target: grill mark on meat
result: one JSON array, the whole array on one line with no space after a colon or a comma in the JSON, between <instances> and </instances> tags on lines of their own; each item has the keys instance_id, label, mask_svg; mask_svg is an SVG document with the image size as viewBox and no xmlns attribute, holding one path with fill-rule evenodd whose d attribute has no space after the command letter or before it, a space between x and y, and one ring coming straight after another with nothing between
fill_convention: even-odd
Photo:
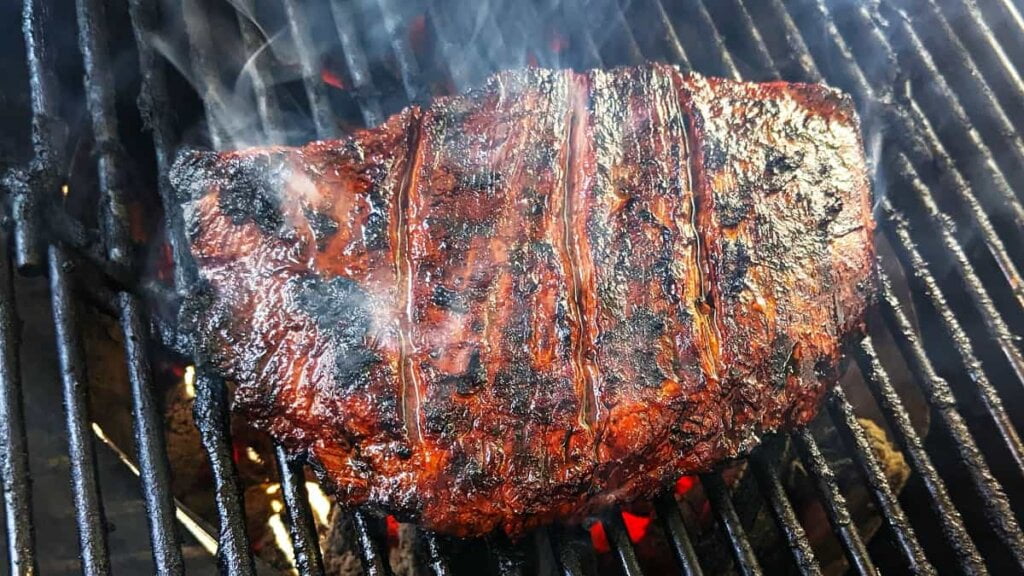
<instances>
[{"instance_id":1,"label":"grill mark on meat","mask_svg":"<svg viewBox=\"0 0 1024 576\"><path fill-rule=\"evenodd\" d=\"M400 379L401 417L408 438L418 445L422 443L422 433L420 424L421 386L417 373L413 366L412 353L413 294L414 283L413 266L409 250L409 232L408 228L409 194L416 184L421 162L420 146L423 120L421 114L414 114L408 140L409 154L405 172L399 187L396 231L395 262L401 309L399 327L400 351Z\"/></svg>"},{"instance_id":2,"label":"grill mark on meat","mask_svg":"<svg viewBox=\"0 0 1024 576\"><path fill-rule=\"evenodd\" d=\"M694 260L691 265L694 272L689 276L695 280L699 298L694 307L694 334L699 344L696 348L699 356L702 370L709 381L717 381L718 361L720 354L719 340L720 334L717 325L717 316L709 272L709 259L701 231L706 225L705 221L710 218L711 207L704 204L708 201L704 190L707 183L705 177L702 148L698 139L699 130L695 123L695 117L690 96L680 98L683 111L683 128L685 133L682 140L685 147L686 175L691 195L691 232L695 241Z\"/></svg>"},{"instance_id":3,"label":"grill mark on meat","mask_svg":"<svg viewBox=\"0 0 1024 576\"><path fill-rule=\"evenodd\" d=\"M573 219L575 212L575 200L579 192L577 180L581 131L581 122L585 121L588 112L586 99L589 91L589 82L585 84L586 91L581 93L577 82L570 81L568 85L569 110L564 192L562 219L564 228L563 233L564 250L570 271L568 302L571 316L576 318L577 336L573 338L571 359L576 390L580 405L578 421L584 430L591 431L599 417L597 402L598 394L594 388L597 384L587 360L589 319L582 301L583 297L581 267L585 266L583 252L577 244L578 238L573 229ZM586 76L580 79L586 82Z\"/></svg>"}]
</instances>

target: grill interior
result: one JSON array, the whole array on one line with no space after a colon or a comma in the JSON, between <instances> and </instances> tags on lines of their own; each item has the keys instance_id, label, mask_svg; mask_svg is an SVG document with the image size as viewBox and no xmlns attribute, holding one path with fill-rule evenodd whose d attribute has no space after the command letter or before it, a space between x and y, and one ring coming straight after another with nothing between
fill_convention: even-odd
<instances>
[{"instance_id":1,"label":"grill interior","mask_svg":"<svg viewBox=\"0 0 1024 576\"><path fill-rule=\"evenodd\" d=\"M1024 119L1024 20L1019 0L594 0L399 3L383 0L307 4L296 0L159 3L153 0L51 2L26 0L0 13L10 26L4 68L10 105L0 118L0 166L7 195L0 259L0 433L7 561L12 574L34 574L52 552L38 511L48 495L29 479L28 416L39 412L22 404L23 383L39 381L26 367L34 366L21 303L34 298L24 278L45 274L58 367L48 386L65 411L62 427L81 562L68 570L103 575L121 562L101 493L105 459L90 424L80 307L95 307L119 322L131 388L134 447L150 546L140 563L162 574L205 571L172 496L161 403L153 372L154 354L189 354L189 341L154 305L183 298L194 276L166 172L181 145L201 143L216 148L336 137L352 127L377 124L403 106L472 86L496 70L532 65L585 68L663 61L705 74L748 80L826 82L854 95L874 168L877 205L880 294L869 337L852 350L854 382L831 393L819 420L841 438L841 454L826 453L820 433L810 429L770 439L749 458L747 481L730 486L718 473L700 477L725 558L717 559L691 541L694 532L671 495L654 502L655 516L679 571L693 575L707 571L821 573L825 571L784 487L782 466L794 456L806 471L850 572L993 573L1024 571L1024 450L1017 431L1023 423L1024 231L1024 144L1019 130ZM245 533L244 504L232 455L226 383L198 367L194 417L211 466L218 515L216 566L225 574L263 573ZM472 573L591 573L601 567L582 528L553 527L515 544L497 538L471 544L421 532L423 569L440 575L458 572L461 552L474 546L487 550ZM306 495L303 465L276 454L296 568L300 574L324 574L320 545ZM848 395L865 389L912 473L906 488L893 490ZM873 538L858 531L834 470L839 458L852 461L883 526ZM355 510L352 524L363 571L374 575L391 573L381 517ZM641 575L644 567L618 510L601 518L617 571ZM756 553L742 511L752 497L768 506L782 561ZM925 431L916 426L892 375L908 371L931 419ZM142 219L164 232L143 242L133 236L131 204L142 198L163 209ZM151 277L155 252L174 263L165 278ZM90 174L91 187L77 201L76 169ZM72 136L85 130L92 154L82 158Z\"/></svg>"}]
</instances>

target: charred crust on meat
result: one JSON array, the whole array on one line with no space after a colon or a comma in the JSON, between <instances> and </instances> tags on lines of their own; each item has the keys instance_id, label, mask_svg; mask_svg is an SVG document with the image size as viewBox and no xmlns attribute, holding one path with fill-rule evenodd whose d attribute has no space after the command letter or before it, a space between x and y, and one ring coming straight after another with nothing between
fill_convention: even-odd
<instances>
[{"instance_id":1,"label":"charred crust on meat","mask_svg":"<svg viewBox=\"0 0 1024 576\"><path fill-rule=\"evenodd\" d=\"M745 220L746 220L753 210L753 201L751 188L746 185L741 185L733 193L727 194L722 197L716 199L715 209L719 224L728 228L736 227Z\"/></svg>"},{"instance_id":2,"label":"charred crust on meat","mask_svg":"<svg viewBox=\"0 0 1024 576\"><path fill-rule=\"evenodd\" d=\"M313 234L316 245L319 252L325 250L327 245L332 237L336 234L339 228L338 222L330 213L307 207L304 211L309 227Z\"/></svg>"},{"instance_id":3,"label":"charred crust on meat","mask_svg":"<svg viewBox=\"0 0 1024 576\"><path fill-rule=\"evenodd\" d=\"M462 293L458 291L449 289L440 284L435 284L432 290L431 298L431 302L440 308L448 310L457 313L466 313L469 309Z\"/></svg>"},{"instance_id":4,"label":"charred crust on meat","mask_svg":"<svg viewBox=\"0 0 1024 576\"><path fill-rule=\"evenodd\" d=\"M457 374L446 375L440 379L439 384L447 389L452 389L457 394L461 396L469 396L476 392L487 384L487 372L481 360L479 349L474 349L470 354L465 370L461 373Z\"/></svg>"},{"instance_id":5,"label":"charred crust on meat","mask_svg":"<svg viewBox=\"0 0 1024 576\"><path fill-rule=\"evenodd\" d=\"M770 177L778 176L788 174L793 172L800 168L803 162L804 153L799 150L791 154L787 154L775 147L768 147L765 152L765 174Z\"/></svg>"},{"instance_id":6,"label":"charred crust on meat","mask_svg":"<svg viewBox=\"0 0 1024 576\"><path fill-rule=\"evenodd\" d=\"M751 259L747 244L743 241L738 239L733 241L727 240L722 241L721 255L718 264L721 293L726 299L735 299L746 287L746 277L751 264Z\"/></svg>"},{"instance_id":7,"label":"charred crust on meat","mask_svg":"<svg viewBox=\"0 0 1024 576\"><path fill-rule=\"evenodd\" d=\"M457 448L452 451L452 455L447 465L448 473L453 480L457 489L468 492L488 490L496 486L502 481L500 477L487 470L482 462L466 453L463 448Z\"/></svg>"},{"instance_id":8,"label":"charred crust on meat","mask_svg":"<svg viewBox=\"0 0 1024 576\"><path fill-rule=\"evenodd\" d=\"M502 175L492 169L485 169L487 168L466 172L458 172L455 177L456 182L452 192L459 193L463 193L467 192L477 194L483 194L492 195L496 193L503 180Z\"/></svg>"},{"instance_id":9,"label":"charred crust on meat","mask_svg":"<svg viewBox=\"0 0 1024 576\"><path fill-rule=\"evenodd\" d=\"M703 156L703 165L704 169L710 172L717 171L724 167L728 159L728 153L726 149L718 138L705 133L704 137ZM702 128L703 124L703 119L694 119L693 122L697 128Z\"/></svg>"},{"instance_id":10,"label":"charred crust on meat","mask_svg":"<svg viewBox=\"0 0 1024 576\"><path fill-rule=\"evenodd\" d=\"M342 277L323 278L314 274L309 274L294 280L292 288L296 303L301 310L314 321L318 328L328 334L334 349L334 374L335 384L347 390L366 388L372 381L371 369L382 360L366 343L367 335L372 325L372 303L369 296L357 283Z\"/></svg>"},{"instance_id":11,"label":"charred crust on meat","mask_svg":"<svg viewBox=\"0 0 1024 576\"><path fill-rule=\"evenodd\" d=\"M796 354L797 344L787 334L780 332L774 338L771 346L770 365L770 380L777 389L785 388L789 376L798 374L798 358Z\"/></svg>"},{"instance_id":12,"label":"charred crust on meat","mask_svg":"<svg viewBox=\"0 0 1024 576\"><path fill-rule=\"evenodd\" d=\"M198 199L209 193L212 182L210 177L222 160L216 152L191 149L183 149L178 155L169 173L170 182L177 193L177 200L182 203Z\"/></svg>"},{"instance_id":13,"label":"charred crust on meat","mask_svg":"<svg viewBox=\"0 0 1024 576\"><path fill-rule=\"evenodd\" d=\"M284 217L281 210L281 193L287 179L287 164L281 154L257 154L241 157L234 157L218 164L213 176L219 184L218 204L221 210L236 226L253 221L264 234L277 234L284 223Z\"/></svg>"}]
</instances>

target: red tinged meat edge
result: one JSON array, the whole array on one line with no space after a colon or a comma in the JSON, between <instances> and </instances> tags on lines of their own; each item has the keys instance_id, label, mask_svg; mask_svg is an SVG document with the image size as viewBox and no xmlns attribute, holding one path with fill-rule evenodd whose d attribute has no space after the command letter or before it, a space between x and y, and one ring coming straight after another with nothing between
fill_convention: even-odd
<instances>
[{"instance_id":1,"label":"red tinged meat edge","mask_svg":"<svg viewBox=\"0 0 1024 576\"><path fill-rule=\"evenodd\" d=\"M220 153L182 152L171 175L182 197L187 234L201 280L182 311L182 324L196 339L199 359L235 382L234 407L296 455L304 455L341 504L376 508L442 533L474 537L500 528L514 537L552 520L579 520L606 507L653 496L683 475L704 472L753 448L765 433L807 424L841 368L843 342L863 334L865 309L874 293L870 188L856 115L850 97L826 86L782 83L752 84L685 74L666 65L583 72L531 69L498 74L477 90L398 113L381 126L336 141Z\"/></svg>"}]
</instances>

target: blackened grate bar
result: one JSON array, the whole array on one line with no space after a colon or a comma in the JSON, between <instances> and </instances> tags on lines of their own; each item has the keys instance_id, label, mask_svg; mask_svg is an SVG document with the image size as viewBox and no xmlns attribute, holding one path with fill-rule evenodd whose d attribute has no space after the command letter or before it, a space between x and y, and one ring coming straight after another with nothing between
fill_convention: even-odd
<instances>
[{"instance_id":1,"label":"blackened grate bar","mask_svg":"<svg viewBox=\"0 0 1024 576\"><path fill-rule=\"evenodd\" d=\"M687 576L702 576L703 572L688 534L676 501L673 495L665 494L656 501L656 507L657 515L669 540L670 545L682 572Z\"/></svg>"},{"instance_id":2,"label":"blackened grate bar","mask_svg":"<svg viewBox=\"0 0 1024 576\"><path fill-rule=\"evenodd\" d=\"M203 370L197 370L195 385L196 395L193 408L195 421L198 428L203 446L209 456L215 484L214 496L220 522L217 555L221 573L227 576L248 576L256 573L246 530L244 507L238 484L237 472L234 465L227 418L228 411L225 385L222 379Z\"/></svg>"},{"instance_id":3,"label":"blackened grate bar","mask_svg":"<svg viewBox=\"0 0 1024 576\"><path fill-rule=\"evenodd\" d=\"M154 395L150 363L147 348L151 336L143 320L138 297L126 292L119 295L119 316L123 335L132 400L132 423L144 499L149 523L154 563L158 574L181 574L184 570L170 486L170 476L163 431L163 418ZM111 62L106 44L108 36L103 2L99 0L77 0L77 13L80 49L83 55L86 78L84 86L93 135L99 153L98 164L100 193L103 200L103 230L108 260L127 268L131 266L129 231L125 201L124 148L119 138Z\"/></svg>"},{"instance_id":4,"label":"blackened grate bar","mask_svg":"<svg viewBox=\"0 0 1024 576\"><path fill-rule=\"evenodd\" d=\"M816 485L820 497L833 528L855 571L862 576L877 575L878 571L869 556L866 548L849 513L844 496L840 492L835 475L810 432L805 429L792 434L793 441L809 473Z\"/></svg>"},{"instance_id":5,"label":"blackened grate bar","mask_svg":"<svg viewBox=\"0 0 1024 576\"><path fill-rule=\"evenodd\" d=\"M278 467L282 494L288 516L288 526L292 544L296 568L302 575L318 576L324 573L318 537L308 501L308 494L305 486L304 467L302 463L291 459L281 447L277 446L274 451ZM374 576L376 572L363 568L369 576Z\"/></svg>"},{"instance_id":6,"label":"blackened grate bar","mask_svg":"<svg viewBox=\"0 0 1024 576\"><path fill-rule=\"evenodd\" d=\"M760 565L756 557L731 500L728 490L719 473L701 475L701 483L710 502L721 528L730 544L730 548L738 571L745 576L756 576L762 573Z\"/></svg>"},{"instance_id":7,"label":"blackened grate bar","mask_svg":"<svg viewBox=\"0 0 1024 576\"><path fill-rule=\"evenodd\" d=\"M829 399L829 407L834 422L848 444L865 477L873 499L881 511L886 523L897 541L908 571L919 574L935 574L935 569L928 561L872 450L865 432L855 415L841 387L836 387ZM963 560L961 567L970 573L985 573L985 568L973 543L964 528L959 514L950 502L944 486L931 466L909 421L900 420L908 427L898 429L904 443L916 442L913 447L920 449L920 455L924 460L923 467L932 475L924 481L933 483L935 498L948 537L947 541L961 554L957 556ZM885 378L880 365L871 365L878 370L865 377L881 380ZM886 412L902 409L902 405L885 405ZM885 397L895 403L899 400L895 393L893 398ZM862 345L861 350L868 349Z\"/></svg>"},{"instance_id":8,"label":"blackened grate bar","mask_svg":"<svg viewBox=\"0 0 1024 576\"><path fill-rule=\"evenodd\" d=\"M755 452L749 460L753 471L756 476L761 491L769 503L777 524L782 531L791 551L797 572L805 576L816 576L821 574L821 568L813 553L811 546L779 479L777 469L766 454L766 448Z\"/></svg>"},{"instance_id":9,"label":"blackened grate bar","mask_svg":"<svg viewBox=\"0 0 1024 576\"><path fill-rule=\"evenodd\" d=\"M27 446L21 388L19 331L20 325L15 303L12 265L10 260L7 234L0 232L0 481L3 487L3 491L9 574L18 576L34 574L38 571L36 557L34 531L31 514L32 499Z\"/></svg>"},{"instance_id":10,"label":"blackened grate bar","mask_svg":"<svg viewBox=\"0 0 1024 576\"><path fill-rule=\"evenodd\" d=\"M76 523L78 529L83 573L92 576L110 574L110 568L105 521L95 467L94 437L89 426L90 420L87 407L87 381L84 371L84 357L75 300L69 278L70 261L62 248L51 245L48 256L51 296L61 375Z\"/></svg>"}]
</instances>

